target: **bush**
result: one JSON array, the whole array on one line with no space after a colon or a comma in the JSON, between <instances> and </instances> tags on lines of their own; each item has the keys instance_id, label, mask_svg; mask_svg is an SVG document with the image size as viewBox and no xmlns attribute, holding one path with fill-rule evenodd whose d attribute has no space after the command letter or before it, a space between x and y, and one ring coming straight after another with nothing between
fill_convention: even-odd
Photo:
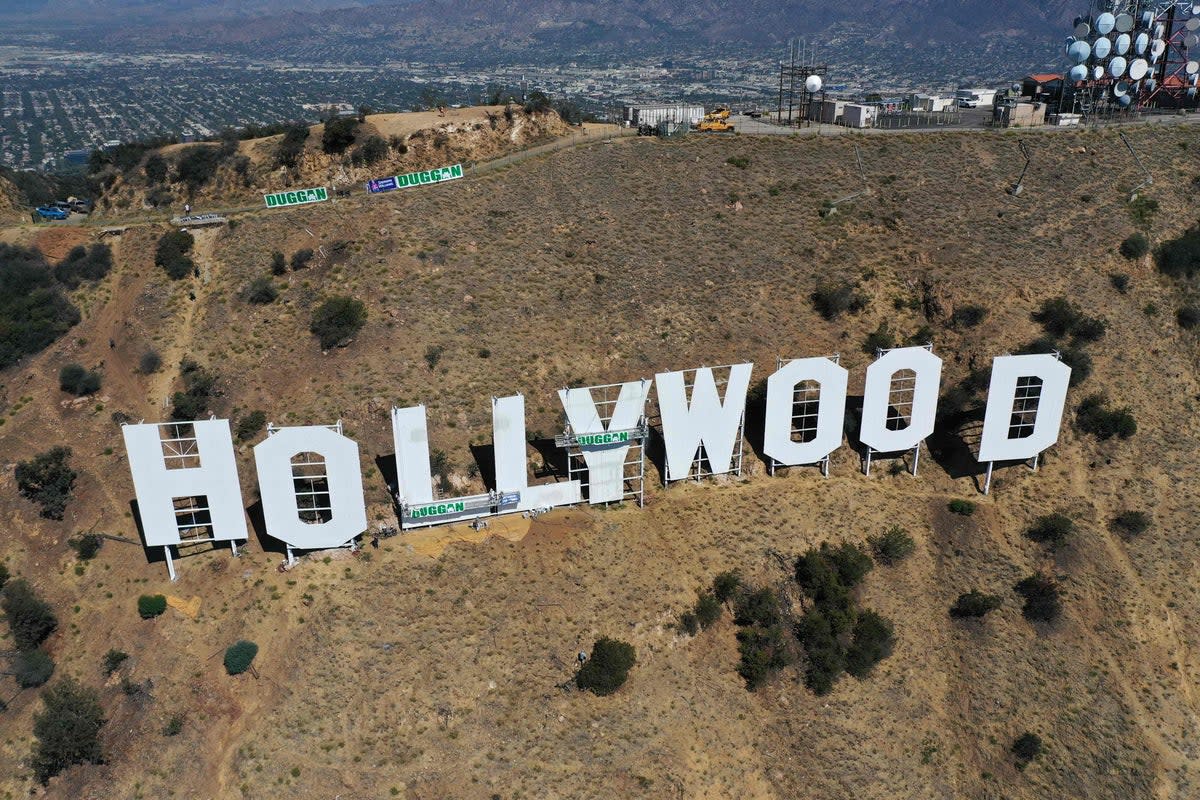
<instances>
[{"instance_id":1,"label":"bush","mask_svg":"<svg viewBox=\"0 0 1200 800\"><path fill-rule=\"evenodd\" d=\"M312 259L314 255L314 251L308 248L304 248L295 252L292 256L290 266L293 271L297 271L306 267Z\"/></svg>"},{"instance_id":2,"label":"bush","mask_svg":"<svg viewBox=\"0 0 1200 800\"><path fill-rule=\"evenodd\" d=\"M139 371L143 374L152 374L156 372L161 368L162 360L157 351L151 349L144 352L139 361Z\"/></svg>"},{"instance_id":3,"label":"bush","mask_svg":"<svg viewBox=\"0 0 1200 800\"><path fill-rule=\"evenodd\" d=\"M175 280L181 279L191 274L196 267L189 255L194 243L194 238L189 232L177 230L168 232L160 238L156 247L155 264L166 271L169 277Z\"/></svg>"},{"instance_id":4,"label":"bush","mask_svg":"<svg viewBox=\"0 0 1200 800\"><path fill-rule=\"evenodd\" d=\"M739 156L733 156L728 158L727 158L725 163L736 167L743 170L747 169L750 164L750 159Z\"/></svg>"},{"instance_id":5,"label":"bush","mask_svg":"<svg viewBox=\"0 0 1200 800\"><path fill-rule=\"evenodd\" d=\"M75 549L80 560L92 560L102 547L104 541L102 537L93 533L87 533L70 543Z\"/></svg>"},{"instance_id":6,"label":"bush","mask_svg":"<svg viewBox=\"0 0 1200 800\"><path fill-rule=\"evenodd\" d=\"M259 410L255 410L243 416L237 423L235 432L239 441L246 441L252 437L265 426L267 420L265 412Z\"/></svg>"},{"instance_id":7,"label":"bush","mask_svg":"<svg viewBox=\"0 0 1200 800\"><path fill-rule=\"evenodd\" d=\"M173 405L172 420L194 420L202 417L208 409L216 383L216 378L196 362L186 357L181 364L181 377L183 384L183 391L175 393L172 398Z\"/></svg>"},{"instance_id":8,"label":"bush","mask_svg":"<svg viewBox=\"0 0 1200 800\"><path fill-rule=\"evenodd\" d=\"M7 584L0 599L0 606L5 614L13 640L20 650L34 650L57 628L57 620L49 605L39 597L31 586L24 579L16 579Z\"/></svg>"},{"instance_id":9,"label":"bush","mask_svg":"<svg viewBox=\"0 0 1200 800\"><path fill-rule=\"evenodd\" d=\"M108 244L94 244L89 247L81 245L74 247L62 261L55 267L55 278L69 288L75 289L85 281L94 281L102 279L110 272L113 265L111 249Z\"/></svg>"},{"instance_id":10,"label":"bush","mask_svg":"<svg viewBox=\"0 0 1200 800\"><path fill-rule=\"evenodd\" d=\"M623 641L602 637L595 641L591 655L576 675L577 686L582 690L588 690L599 696L610 695L622 686L626 680L630 669L636 664L635 648L630 644Z\"/></svg>"},{"instance_id":11,"label":"bush","mask_svg":"<svg viewBox=\"0 0 1200 800\"><path fill-rule=\"evenodd\" d=\"M1130 260L1140 259L1149 253L1150 249L1150 241L1144 233L1136 232L1122 241L1119 247L1119 251L1121 255Z\"/></svg>"},{"instance_id":12,"label":"bush","mask_svg":"<svg viewBox=\"0 0 1200 800\"><path fill-rule=\"evenodd\" d=\"M1117 291L1122 294L1127 293L1130 283L1130 275L1123 273L1114 273L1109 276L1110 282Z\"/></svg>"},{"instance_id":13,"label":"bush","mask_svg":"<svg viewBox=\"0 0 1200 800\"><path fill-rule=\"evenodd\" d=\"M425 350L424 359L428 366L431 370L435 368L439 362L445 350L444 346L440 345L429 345Z\"/></svg>"},{"instance_id":14,"label":"bush","mask_svg":"<svg viewBox=\"0 0 1200 800\"><path fill-rule=\"evenodd\" d=\"M867 299L850 283L845 282L837 284L820 284L810 297L815 309L825 320L832 320L844 313L857 313L863 310L867 304Z\"/></svg>"},{"instance_id":15,"label":"bush","mask_svg":"<svg viewBox=\"0 0 1200 800\"><path fill-rule=\"evenodd\" d=\"M1200 307L1190 305L1179 308L1176 313L1177 322L1180 327L1189 330L1200 325Z\"/></svg>"},{"instance_id":16,"label":"bush","mask_svg":"<svg viewBox=\"0 0 1200 800\"><path fill-rule=\"evenodd\" d=\"M1023 615L1030 621L1050 622L1056 619L1061 611L1060 592L1057 583L1051 578L1038 574L1033 574L1020 581L1015 587L1016 592L1024 597L1025 601L1022 610Z\"/></svg>"},{"instance_id":17,"label":"bush","mask_svg":"<svg viewBox=\"0 0 1200 800\"><path fill-rule=\"evenodd\" d=\"M741 585L740 577L736 571L728 571L719 574L714 578L712 586L713 592L717 600L723 603L728 602L735 594Z\"/></svg>"},{"instance_id":18,"label":"bush","mask_svg":"<svg viewBox=\"0 0 1200 800\"><path fill-rule=\"evenodd\" d=\"M138 613L142 619L150 619L158 616L165 612L167 605L167 601L165 596L160 594L154 595L142 595L138 598L137 605Z\"/></svg>"},{"instance_id":19,"label":"bush","mask_svg":"<svg viewBox=\"0 0 1200 800\"><path fill-rule=\"evenodd\" d=\"M698 619L695 613L691 611L687 611L680 615L679 628L690 635L696 635L700 628Z\"/></svg>"},{"instance_id":20,"label":"bush","mask_svg":"<svg viewBox=\"0 0 1200 800\"><path fill-rule=\"evenodd\" d=\"M103 662L105 676L110 675L118 669L124 661L129 658L128 654L118 649L111 649L105 654Z\"/></svg>"},{"instance_id":21,"label":"bush","mask_svg":"<svg viewBox=\"0 0 1200 800\"><path fill-rule=\"evenodd\" d=\"M781 625L777 624L769 627L756 626L740 629L737 634L740 658L738 673L745 681L748 689L753 690L766 683L774 673L790 664L792 659L785 642Z\"/></svg>"},{"instance_id":22,"label":"bush","mask_svg":"<svg viewBox=\"0 0 1200 800\"><path fill-rule=\"evenodd\" d=\"M896 346L896 340L894 335L890 331L887 322L881 322L877 329L868 335L864 341L862 348L863 352L868 354L873 355L879 350L890 350Z\"/></svg>"},{"instance_id":23,"label":"bush","mask_svg":"<svg viewBox=\"0 0 1200 800\"><path fill-rule=\"evenodd\" d=\"M1093 362L1090 356L1080 348L1069 347L1059 350L1059 359L1071 369L1071 374L1069 380L1069 386L1073 387L1079 385L1089 377L1093 370Z\"/></svg>"},{"instance_id":24,"label":"bush","mask_svg":"<svg viewBox=\"0 0 1200 800\"><path fill-rule=\"evenodd\" d=\"M377 135L371 135L366 139L361 147L358 151L363 162L367 165L371 165L376 163L386 157L389 149L388 144L384 139Z\"/></svg>"},{"instance_id":25,"label":"bush","mask_svg":"<svg viewBox=\"0 0 1200 800\"><path fill-rule=\"evenodd\" d=\"M55 664L49 655L40 649L36 649L20 653L15 659L13 665L13 673L18 686L22 688L33 688L45 684L51 677L55 669Z\"/></svg>"},{"instance_id":26,"label":"bush","mask_svg":"<svg viewBox=\"0 0 1200 800\"><path fill-rule=\"evenodd\" d=\"M168 173L168 165L165 159L159 153L153 153L148 157L144 166L144 170L149 184L158 184L162 183L166 180Z\"/></svg>"},{"instance_id":27,"label":"bush","mask_svg":"<svg viewBox=\"0 0 1200 800\"><path fill-rule=\"evenodd\" d=\"M168 720L163 729L163 735L169 737L178 735L182 730L184 721L184 717L180 714L174 714Z\"/></svg>"},{"instance_id":28,"label":"bush","mask_svg":"<svg viewBox=\"0 0 1200 800\"><path fill-rule=\"evenodd\" d=\"M1056 549L1066 543L1067 539L1074 533L1074 522L1061 512L1042 516L1037 519L1033 527L1026 531L1027 537L1036 542L1047 544Z\"/></svg>"},{"instance_id":29,"label":"bush","mask_svg":"<svg viewBox=\"0 0 1200 800\"><path fill-rule=\"evenodd\" d=\"M101 388L101 377L99 373L86 370L82 365L75 363L65 365L60 371L59 376L60 389L76 396L83 396L93 394Z\"/></svg>"},{"instance_id":30,"label":"bush","mask_svg":"<svg viewBox=\"0 0 1200 800\"><path fill-rule=\"evenodd\" d=\"M63 446L57 446L48 451L38 454L31 461L18 463L15 470L15 477L20 494L40 506L40 515L45 518L61 520L72 495L77 473L66 464L71 455L71 448Z\"/></svg>"},{"instance_id":31,"label":"bush","mask_svg":"<svg viewBox=\"0 0 1200 800\"><path fill-rule=\"evenodd\" d=\"M306 125L295 124L288 127L278 145L275 156L277 165L289 168L295 167L299 161L310 133L309 129Z\"/></svg>"},{"instance_id":32,"label":"bush","mask_svg":"<svg viewBox=\"0 0 1200 800\"><path fill-rule=\"evenodd\" d=\"M238 675L251 668L252 663L258 652L258 647L256 643L244 640L240 640L227 649L224 656L224 665L229 675Z\"/></svg>"},{"instance_id":33,"label":"bush","mask_svg":"<svg viewBox=\"0 0 1200 800\"><path fill-rule=\"evenodd\" d=\"M1043 301L1040 309L1032 314L1032 318L1041 324L1046 332L1056 337L1062 337L1068 334L1074 326L1082 317L1082 313L1079 308L1064 298L1060 297Z\"/></svg>"},{"instance_id":34,"label":"bush","mask_svg":"<svg viewBox=\"0 0 1200 800\"><path fill-rule=\"evenodd\" d=\"M1188 230L1178 238L1164 242L1158 248L1155 255L1157 267L1164 274L1170 277L1190 279L1200 272L1200 225Z\"/></svg>"},{"instance_id":35,"label":"bush","mask_svg":"<svg viewBox=\"0 0 1200 800\"><path fill-rule=\"evenodd\" d=\"M960 618L977 618L982 617L1001 606L1002 602L998 596L986 594L973 590L967 593L960 594L955 603L950 609L949 613L951 617Z\"/></svg>"},{"instance_id":36,"label":"bush","mask_svg":"<svg viewBox=\"0 0 1200 800\"><path fill-rule=\"evenodd\" d=\"M270 277L263 276L255 279L242 290L242 298L246 303L263 305L273 303L279 297L279 291Z\"/></svg>"},{"instance_id":37,"label":"bush","mask_svg":"<svg viewBox=\"0 0 1200 800\"><path fill-rule=\"evenodd\" d=\"M1150 513L1142 511L1126 510L1117 515L1112 521L1113 528L1129 536L1138 536L1150 528L1154 520Z\"/></svg>"},{"instance_id":38,"label":"bush","mask_svg":"<svg viewBox=\"0 0 1200 800\"><path fill-rule=\"evenodd\" d=\"M39 352L52 343L80 320L79 311L73 307L53 280L51 272L41 255L36 251L0 243L0 370L13 365L23 356Z\"/></svg>"},{"instance_id":39,"label":"bush","mask_svg":"<svg viewBox=\"0 0 1200 800\"><path fill-rule=\"evenodd\" d=\"M102 757L99 736L100 730L106 721L95 690L80 686L73 678L66 677L45 691L41 696L46 710L35 715L33 730L37 740L33 748L32 763L35 776L44 786L49 779L70 766L85 763L101 763Z\"/></svg>"},{"instance_id":40,"label":"bush","mask_svg":"<svg viewBox=\"0 0 1200 800\"><path fill-rule=\"evenodd\" d=\"M699 596L694 611L697 620L703 629L707 629L719 619L722 611L722 605L715 595L709 592L702 592Z\"/></svg>"},{"instance_id":41,"label":"bush","mask_svg":"<svg viewBox=\"0 0 1200 800\"><path fill-rule=\"evenodd\" d=\"M1072 329L1073 342L1077 344L1094 342L1103 337L1107 329L1107 323L1100 319L1088 317L1082 317Z\"/></svg>"},{"instance_id":42,"label":"bush","mask_svg":"<svg viewBox=\"0 0 1200 800\"><path fill-rule=\"evenodd\" d=\"M852 640L846 651L846 672L861 680L867 677L875 665L891 654L895 643L893 627L890 622L875 612L868 609L860 613L854 627Z\"/></svg>"},{"instance_id":43,"label":"bush","mask_svg":"<svg viewBox=\"0 0 1200 800\"><path fill-rule=\"evenodd\" d=\"M322 137L322 150L327 154L341 154L353 144L358 124L357 118L351 117L338 117L325 122Z\"/></svg>"},{"instance_id":44,"label":"bush","mask_svg":"<svg viewBox=\"0 0 1200 800\"><path fill-rule=\"evenodd\" d=\"M969 328L974 327L980 324L986 316L987 310L985 307L977 305L967 305L955 309L950 318L950 326L956 328Z\"/></svg>"},{"instance_id":45,"label":"bush","mask_svg":"<svg viewBox=\"0 0 1200 800\"><path fill-rule=\"evenodd\" d=\"M359 300L345 296L334 296L325 301L315 310L309 330L318 337L322 349L328 349L353 337L365 324L367 317L366 306Z\"/></svg>"},{"instance_id":46,"label":"bush","mask_svg":"<svg viewBox=\"0 0 1200 800\"><path fill-rule=\"evenodd\" d=\"M1103 441L1115 436L1126 440L1136 433L1137 429L1136 421L1128 408L1113 409L1107 408L1107 398L1102 394L1095 394L1086 397L1077 409L1076 422L1078 428L1084 432L1092 434Z\"/></svg>"},{"instance_id":47,"label":"bush","mask_svg":"<svg viewBox=\"0 0 1200 800\"><path fill-rule=\"evenodd\" d=\"M272 275L284 275L287 271L287 262L283 253L278 251L274 251L271 256L271 264L270 266Z\"/></svg>"},{"instance_id":48,"label":"bush","mask_svg":"<svg viewBox=\"0 0 1200 800\"><path fill-rule=\"evenodd\" d=\"M1022 768L1035 758L1040 755L1043 750L1043 743L1041 738L1036 734L1029 732L1025 732L1014 741L1011 747L1011 752L1017 757L1018 765Z\"/></svg>"},{"instance_id":49,"label":"bush","mask_svg":"<svg viewBox=\"0 0 1200 800\"><path fill-rule=\"evenodd\" d=\"M227 155L220 148L207 144L199 144L187 148L179 158L176 164L176 172L178 180L186 184L191 191L195 191L210 182L215 175L221 163Z\"/></svg>"},{"instance_id":50,"label":"bush","mask_svg":"<svg viewBox=\"0 0 1200 800\"><path fill-rule=\"evenodd\" d=\"M807 611L796 625L796 635L806 652L808 663L805 672L805 683L816 695L825 695L831 691L837 678L845 670L846 662L845 648L839 640L839 630L819 608L814 608Z\"/></svg>"},{"instance_id":51,"label":"bush","mask_svg":"<svg viewBox=\"0 0 1200 800\"><path fill-rule=\"evenodd\" d=\"M6 565L0 562L0 590L2 590L7 584L10 578L10 573Z\"/></svg>"},{"instance_id":52,"label":"bush","mask_svg":"<svg viewBox=\"0 0 1200 800\"><path fill-rule=\"evenodd\" d=\"M883 535L867 538L877 560L886 565L891 566L903 560L914 552L916 545L912 537L900 526L892 526Z\"/></svg>"},{"instance_id":53,"label":"bush","mask_svg":"<svg viewBox=\"0 0 1200 800\"><path fill-rule=\"evenodd\" d=\"M948 502L948 509L953 513L965 516L972 516L976 509L976 504L971 501L960 499L956 499Z\"/></svg>"}]
</instances>

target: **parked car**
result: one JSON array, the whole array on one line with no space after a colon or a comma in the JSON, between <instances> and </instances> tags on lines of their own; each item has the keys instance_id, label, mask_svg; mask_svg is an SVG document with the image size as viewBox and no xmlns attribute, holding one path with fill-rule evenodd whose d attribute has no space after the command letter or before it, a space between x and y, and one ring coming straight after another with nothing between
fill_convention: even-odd
<instances>
[{"instance_id":1,"label":"parked car","mask_svg":"<svg viewBox=\"0 0 1200 800\"><path fill-rule=\"evenodd\" d=\"M92 204L90 200L82 199L72 199L67 201L71 211L82 214L89 214L92 209Z\"/></svg>"},{"instance_id":2,"label":"parked car","mask_svg":"<svg viewBox=\"0 0 1200 800\"><path fill-rule=\"evenodd\" d=\"M36 214L43 219L60 220L64 220L68 218L69 212L63 209L53 205L39 207L35 209Z\"/></svg>"},{"instance_id":3,"label":"parked car","mask_svg":"<svg viewBox=\"0 0 1200 800\"><path fill-rule=\"evenodd\" d=\"M970 109L977 108L980 102L976 99L967 99L963 98L958 100L958 108Z\"/></svg>"}]
</instances>

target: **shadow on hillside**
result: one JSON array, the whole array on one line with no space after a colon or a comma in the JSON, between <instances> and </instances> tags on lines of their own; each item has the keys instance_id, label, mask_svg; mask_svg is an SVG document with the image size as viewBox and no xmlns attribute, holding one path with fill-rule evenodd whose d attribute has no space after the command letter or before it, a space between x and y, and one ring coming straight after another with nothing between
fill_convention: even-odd
<instances>
[{"instance_id":1,"label":"shadow on hillside","mask_svg":"<svg viewBox=\"0 0 1200 800\"><path fill-rule=\"evenodd\" d=\"M284 542L269 535L265 521L265 516L261 498L246 508L246 512L259 547L265 553L273 553L286 556L287 548Z\"/></svg>"},{"instance_id":2,"label":"shadow on hillside","mask_svg":"<svg viewBox=\"0 0 1200 800\"><path fill-rule=\"evenodd\" d=\"M966 412L954 420L939 420L933 434L925 441L932 459L951 479L971 477L977 491L982 492L987 465L976 460L976 454L982 429L984 408ZM997 467L1002 465L997 461Z\"/></svg>"},{"instance_id":3,"label":"shadow on hillside","mask_svg":"<svg viewBox=\"0 0 1200 800\"><path fill-rule=\"evenodd\" d=\"M568 461L565 449L557 447L554 438L543 438L530 439L529 444L542 458L542 468L534 471L534 479L551 478L556 482L567 480L568 476Z\"/></svg>"}]
</instances>

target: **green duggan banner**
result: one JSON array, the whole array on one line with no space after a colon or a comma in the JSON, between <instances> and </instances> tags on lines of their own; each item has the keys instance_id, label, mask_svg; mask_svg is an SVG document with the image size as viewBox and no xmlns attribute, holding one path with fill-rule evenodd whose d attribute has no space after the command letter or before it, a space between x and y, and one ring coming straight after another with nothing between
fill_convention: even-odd
<instances>
[{"instance_id":1,"label":"green duggan banner","mask_svg":"<svg viewBox=\"0 0 1200 800\"><path fill-rule=\"evenodd\" d=\"M465 512L465 503L461 501L446 502L413 506L409 508L409 517L416 519Z\"/></svg>"},{"instance_id":2,"label":"green duggan banner","mask_svg":"<svg viewBox=\"0 0 1200 800\"><path fill-rule=\"evenodd\" d=\"M463 177L463 169L461 164L454 165L425 171L421 171L395 176L397 188L411 187L436 183Z\"/></svg>"},{"instance_id":3,"label":"green duggan banner","mask_svg":"<svg viewBox=\"0 0 1200 800\"><path fill-rule=\"evenodd\" d=\"M628 432L616 432L618 433L589 434L579 435L577 438L578 444L582 446L589 446L616 443L624 443L628 442L630 437Z\"/></svg>"},{"instance_id":4,"label":"green duggan banner","mask_svg":"<svg viewBox=\"0 0 1200 800\"><path fill-rule=\"evenodd\" d=\"M272 193L264 195L266 206L270 208L293 206L328 200L327 188L323 187L314 188Z\"/></svg>"}]
</instances>

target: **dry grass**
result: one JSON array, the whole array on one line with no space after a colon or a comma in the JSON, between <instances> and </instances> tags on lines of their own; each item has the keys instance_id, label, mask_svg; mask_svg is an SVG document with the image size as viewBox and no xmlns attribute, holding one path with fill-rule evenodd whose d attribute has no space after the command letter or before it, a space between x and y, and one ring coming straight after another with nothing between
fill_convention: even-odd
<instances>
[{"instance_id":1,"label":"dry grass","mask_svg":"<svg viewBox=\"0 0 1200 800\"><path fill-rule=\"evenodd\" d=\"M426 798L796 798L1181 798L1195 795L1196 649L1194 538L1197 340L1142 307L1173 308L1178 289L1114 251L1134 228L1123 201L1137 174L1114 133L1039 136L1022 197L1003 192L1019 170L1015 139L1006 135L878 136L859 141L875 191L822 221L822 203L855 192L852 140L698 138L675 144L638 140L556 153L474 179L365 201L245 219L234 229L199 234L197 300L151 265L155 231L138 229L120 240L117 270L89 296L94 312L60 344L3 375L0 451L7 465L60 440L74 447L82 479L65 523L46 523L13 491L10 467L0 474L8 567L37 581L63 620L50 644L61 669L99 685L102 655L112 646L131 653L125 674L154 681L153 700L106 688L108 765L75 770L51 786L51 797L389 797ZM920 477L859 474L849 450L839 450L830 479L804 469L771 480L751 456L747 478L704 486L651 487L647 509L565 509L535 521L524 538L432 545L391 538L367 560L309 560L283 575L255 540L239 562L220 552L184 558L176 586L136 548L111 542L77 575L66 538L82 528L136 536L128 511L132 492L112 411L155 420L174 374L133 374L147 344L161 350L170 369L189 353L221 374L220 415L261 407L276 424L344 421L362 449L371 521L391 521L385 486L371 459L391 453L388 402L428 404L433 446L449 452L456 478L466 484L467 445L489 438L491 394L525 393L531 433L559 426L554 390L577 380L601 383L750 358L764 377L777 357L841 352L858 391L867 359L857 344L885 318L901 337L932 323L949 382L1039 334L1028 314L1057 294L1091 306L1112 324L1081 393L1102 389L1135 409L1140 431L1131 441L1099 444L1067 429L1038 472L1003 470L970 519L946 512L948 499L973 496L973 484L924 459ZM823 540L862 539L897 523L915 536L916 555L866 578L863 602L895 621L899 646L865 683L845 677L829 698L813 698L793 668L757 695L741 688L732 626L725 622L693 639L673 630L674 616L714 574L733 567L761 581L781 578L769 551L795 553ZM1154 239L1197 217L1193 131L1139 130L1132 137L1156 176ZM625 688L609 699L561 693L575 654L602 633L634 642L640 659ZM333 292L358 295L371 309L368 325L350 348L323 354L307 331L311 307ZM0 720L0 791L25 794L33 692L21 693ZM235 298L239 287L268 270L270 252L323 247L329 256L286 278L279 303L251 308ZM1049 629L1027 624L1011 586L1034 569L1054 570L1066 590L1064 619ZM53 376L65 361L105 362L105 408L64 408ZM807 299L819 279L858 280L871 301L864 313L823 322ZM1021 535L1036 516L1064 508L1081 532L1055 555ZM194 621L172 609L152 623L138 620L133 603L145 591L204 598ZM258 641L260 680L226 677L215 654L240 637ZM946 613L955 596L972 588L1003 596L1005 606L981 622L953 622ZM1128 542L1109 532L1107 520L1127 507L1154 511L1156 527ZM1007 747L1025 729L1041 734L1048 751L1021 773ZM893 304L917 294L928 282L946 306L934 320ZM955 332L943 327L955 304L989 307L982 326ZM254 499L249 448L238 457L247 501ZM186 713L182 734L163 738L165 720ZM1112 271L1132 274L1128 295L1111 289ZM422 357L431 344L446 348L434 370Z\"/></svg>"}]
</instances>

